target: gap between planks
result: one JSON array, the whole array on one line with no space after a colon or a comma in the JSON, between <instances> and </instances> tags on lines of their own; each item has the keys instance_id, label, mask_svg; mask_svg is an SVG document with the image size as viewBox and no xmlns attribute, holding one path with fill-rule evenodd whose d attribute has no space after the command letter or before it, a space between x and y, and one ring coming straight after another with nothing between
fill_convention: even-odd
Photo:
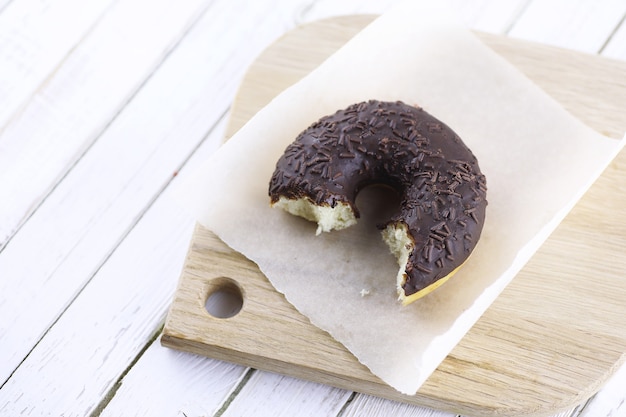
<instances>
[{"instance_id":1,"label":"gap between planks","mask_svg":"<svg viewBox=\"0 0 626 417\"><path fill-rule=\"evenodd\" d=\"M145 17L144 22L151 22L155 41L142 43L144 52L126 63L125 71L120 75L116 62L131 55L132 42L126 39L134 39L138 44L142 38L130 36L124 39L106 33L111 28L122 33L126 30L141 33L150 31L137 31L136 27L122 26L117 20L123 20L128 13L133 1L112 5L80 38L80 42L72 47L31 94L29 99L19 106L0 133L0 139L12 145L13 152L26 153L28 158L8 172L10 181L0 186L0 194L14 194L9 207L15 212L7 214L0 238L0 252L40 207L78 162L109 128L141 89L212 3L208 0L193 0L185 7L178 7L176 13L167 10L168 5L158 7L152 2L152 9L170 16L167 26L158 21L159 15ZM83 79L85 84L77 93L71 89L76 87L66 80L74 78ZM75 119L76 108L87 109L89 117ZM105 95L98 88L102 85L109 85L108 89L121 94L114 97L108 91ZM19 194L10 187L17 184L11 176L19 178ZM10 140L18 136L29 138L27 142ZM60 91L69 96L59 94L58 103L54 103L54 94ZM116 40L121 43L115 50L111 49ZM53 98L50 103L42 98L49 95ZM63 88L63 82L68 83L67 88ZM110 84L112 75L114 83Z\"/></svg>"}]
</instances>

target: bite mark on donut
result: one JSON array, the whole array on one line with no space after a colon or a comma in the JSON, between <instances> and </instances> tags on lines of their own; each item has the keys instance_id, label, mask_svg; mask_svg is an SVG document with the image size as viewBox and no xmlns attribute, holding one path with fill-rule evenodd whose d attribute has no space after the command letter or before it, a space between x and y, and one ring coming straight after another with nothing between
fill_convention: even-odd
<instances>
[{"instance_id":1,"label":"bite mark on donut","mask_svg":"<svg viewBox=\"0 0 626 417\"><path fill-rule=\"evenodd\" d=\"M399 267L399 269L396 280L397 291L399 299L404 305L405 294L403 288L407 280L406 269L410 254L415 248L415 243L409 232L407 225L403 222L389 223L381 232L383 240L389 248L392 254L396 257Z\"/></svg>"},{"instance_id":2,"label":"bite mark on donut","mask_svg":"<svg viewBox=\"0 0 626 417\"><path fill-rule=\"evenodd\" d=\"M316 231L316 235L333 230L341 230L356 224L357 220L355 215L350 205L345 203L339 203L332 207L328 205L317 205L307 197L303 197L295 199L280 196L278 201L272 203L271 206L280 208L293 215L299 216L311 221L316 222L318 226Z\"/></svg>"}]
</instances>

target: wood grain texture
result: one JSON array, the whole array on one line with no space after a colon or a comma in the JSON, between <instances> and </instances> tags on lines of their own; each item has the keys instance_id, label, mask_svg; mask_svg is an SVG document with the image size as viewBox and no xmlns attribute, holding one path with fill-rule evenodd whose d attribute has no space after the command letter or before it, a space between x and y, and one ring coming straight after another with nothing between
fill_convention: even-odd
<instances>
[{"instance_id":1,"label":"wood grain texture","mask_svg":"<svg viewBox=\"0 0 626 417\"><path fill-rule=\"evenodd\" d=\"M85 2L79 0L43 1L15 1L4 9L3 5L7 1L0 4L0 132L31 98L36 92L59 67L81 40L83 40L99 21L113 2L109 0L101 0ZM69 11L73 13L74 18L66 19Z\"/></svg>"},{"instance_id":2,"label":"wood grain texture","mask_svg":"<svg viewBox=\"0 0 626 417\"><path fill-rule=\"evenodd\" d=\"M615 417L622 417L626 416L626 402L624 398L624 392L626 385L626 366L622 366L611 379L610 383L603 387L601 391L594 396L593 400L586 404L579 417L596 417L600 416Z\"/></svg>"},{"instance_id":3,"label":"wood grain texture","mask_svg":"<svg viewBox=\"0 0 626 417\"><path fill-rule=\"evenodd\" d=\"M346 407L345 412L341 417L356 417L369 415L403 417L456 417L456 414L446 413L428 408L418 407L407 404L365 395L360 395L355 397L353 401Z\"/></svg>"},{"instance_id":4,"label":"wood grain texture","mask_svg":"<svg viewBox=\"0 0 626 417\"><path fill-rule=\"evenodd\" d=\"M16 220L28 219L4 249L4 232L0 232L0 276L11 279L0 279L0 316L5 319L0 328L0 340L11 340L11 343L0 343L0 381L4 383L105 261L116 246L197 146L209 128L184 118L207 111L207 107L198 108L196 95L202 92L218 95L212 90L207 91L199 81L192 85L172 84L172 72L189 73L188 67L200 68L211 74L216 72L215 65L207 64L215 54L199 54L192 35L187 37L193 52L183 42L168 58L169 63L160 63L160 73L151 77L152 66L146 54L158 56L186 31L189 20L194 20L201 2L176 5L178 15L174 18L166 3L151 3L153 16L143 22L157 26L136 39L126 35L137 31L134 19L138 19L145 3L133 1L110 10L106 19L79 44L49 78L38 93L48 98L42 112L29 113L28 107L42 101L34 97L24 110L28 115L14 129L0 132L0 198L3 202L0 212L7 213ZM121 65L115 59L131 53L138 44L146 49L142 55ZM109 67L120 67L119 72L127 71L114 87L106 82L108 76L116 77ZM119 103L120 98L132 94L138 84L143 87L131 103ZM151 43L143 42L152 30L162 32L163 37L153 38ZM17 226L0 215L0 228ZM158 25L160 16L168 16L168 26ZM83 140L94 142L85 153ZM96 135L102 125L106 130ZM121 43L130 50L122 51ZM201 36L211 35L207 29ZM208 126L213 121L205 117ZM117 105L125 105L121 112Z\"/></svg>"},{"instance_id":5,"label":"wood grain texture","mask_svg":"<svg viewBox=\"0 0 626 417\"><path fill-rule=\"evenodd\" d=\"M167 346L387 398L475 416L500 415L548 415L570 408L591 396L623 361L626 348L626 287L624 281L626 262L622 255L626 250L626 225L624 221L626 153L622 152L546 243L448 357L415 396L403 396L374 377L340 344L312 325L278 294L253 263L230 249L211 233L199 226L195 230L191 245L161 340ZM622 116L626 108L626 85L614 81L626 78L626 64L597 57L481 34L486 43L518 67L575 115L599 131L615 137L623 135L626 123ZM235 103L226 137L230 137L245 121L274 96L315 66L373 18L358 16L316 22L292 31L259 57L243 81ZM204 303L208 293L220 287L224 276L234 280L243 292L244 306L239 314L229 319L214 319L205 312ZM609 215L600 217L596 214L609 211Z\"/></svg>"},{"instance_id":6,"label":"wood grain texture","mask_svg":"<svg viewBox=\"0 0 626 417\"><path fill-rule=\"evenodd\" d=\"M16 93L19 99L10 99L6 104L12 111L5 124L0 120L0 199L0 250L26 221L114 119L176 45L185 32L207 5L208 0L185 0L173 5L170 1L131 0L114 3L96 24L92 23L94 11L84 15L70 2L62 2L64 8L51 7L56 12L39 23L46 30L38 35L44 38L63 31L57 28L65 21L64 16L74 16L73 20L87 19L83 26L94 26L88 30L81 28L84 33L69 34L72 42L80 41L55 52L51 63L31 51L32 46L24 49L36 57L27 59L20 71L28 74L32 65L37 76L15 77L28 88ZM2 73L4 63L0 54L0 98L4 84L12 86L12 73L5 77ZM7 43L6 49L19 48L19 42ZM40 75L40 66L48 71ZM42 49L46 49L47 43L42 41ZM6 46L0 43L0 51Z\"/></svg>"},{"instance_id":7,"label":"wood grain texture","mask_svg":"<svg viewBox=\"0 0 626 417\"><path fill-rule=\"evenodd\" d=\"M98 413L99 417L142 416L150 417L163 416L212 416L221 406L235 387L245 376L248 369L228 363L207 358L200 360L190 355L164 348L156 342L150 345L137 364L128 372L112 400Z\"/></svg>"},{"instance_id":8,"label":"wood grain texture","mask_svg":"<svg viewBox=\"0 0 626 417\"><path fill-rule=\"evenodd\" d=\"M308 381L297 381L292 378L282 375L255 371L232 402L221 416L226 417L252 416L259 417L289 417L293 416L304 417L337 416L349 398L352 392L329 387L325 385Z\"/></svg>"},{"instance_id":9,"label":"wood grain texture","mask_svg":"<svg viewBox=\"0 0 626 417\"><path fill-rule=\"evenodd\" d=\"M39 340L0 390L0 416L30 415L35 416L86 416L91 414L109 391L114 389L119 378L156 335L177 284L170 277L175 276L182 266L190 235L194 227L193 218L174 200L172 188L168 187L160 194L112 253L45 335ZM214 149L209 138L171 182L175 184L198 166ZM219 130L213 133L217 138Z\"/></svg>"}]
</instances>

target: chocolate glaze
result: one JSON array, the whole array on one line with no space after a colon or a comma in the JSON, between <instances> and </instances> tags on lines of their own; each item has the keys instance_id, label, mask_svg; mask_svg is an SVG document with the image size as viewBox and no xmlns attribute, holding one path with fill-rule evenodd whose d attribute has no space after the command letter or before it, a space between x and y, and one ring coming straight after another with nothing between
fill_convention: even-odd
<instances>
[{"instance_id":1,"label":"chocolate glaze","mask_svg":"<svg viewBox=\"0 0 626 417\"><path fill-rule=\"evenodd\" d=\"M384 102L373 100L355 104L319 120L301 133L280 158L270 182L269 193L272 202L276 202L282 196L291 199L308 198L316 204L334 206L339 202L348 203L359 218L359 212L355 204L356 195L364 187L371 184L385 184L394 188L401 197L400 210L381 229L392 223L405 223L415 244L405 270L407 277L404 292L407 297L446 276L465 261L477 243L484 223L486 206L486 180L479 168L477 160L470 150L450 128L423 110L400 102Z\"/></svg>"}]
</instances>

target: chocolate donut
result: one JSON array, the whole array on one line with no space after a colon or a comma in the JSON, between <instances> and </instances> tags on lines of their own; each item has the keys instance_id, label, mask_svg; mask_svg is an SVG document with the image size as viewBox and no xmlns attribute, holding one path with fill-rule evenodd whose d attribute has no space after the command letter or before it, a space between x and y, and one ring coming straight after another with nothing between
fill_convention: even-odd
<instances>
[{"instance_id":1,"label":"chocolate donut","mask_svg":"<svg viewBox=\"0 0 626 417\"><path fill-rule=\"evenodd\" d=\"M374 184L386 185L397 191L401 200L398 212L387 222L380 226L384 239L400 265L397 281L399 299L406 305L437 288L458 270L477 244L484 223L486 207L486 180L473 153L449 127L422 109L399 102L385 102L372 100L355 104L317 121L301 133L287 148L278 161L269 186L271 204L318 223L317 233L348 227L356 222L360 212L355 204L356 196L364 187Z\"/></svg>"}]
</instances>

